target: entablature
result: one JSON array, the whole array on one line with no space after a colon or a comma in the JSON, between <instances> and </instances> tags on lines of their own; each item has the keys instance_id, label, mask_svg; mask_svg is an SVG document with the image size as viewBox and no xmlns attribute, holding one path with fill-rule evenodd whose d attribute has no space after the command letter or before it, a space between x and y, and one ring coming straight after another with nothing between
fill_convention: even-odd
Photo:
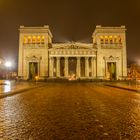
<instances>
[{"instance_id":1,"label":"entablature","mask_svg":"<svg viewBox=\"0 0 140 140\"><path fill-rule=\"evenodd\" d=\"M78 50L73 49L69 50L71 49L64 49L66 50L62 49L56 49L58 50L54 49L49 49L49 55L54 56L91 56L96 55L96 51L98 50L94 49L76 49Z\"/></svg>"}]
</instances>

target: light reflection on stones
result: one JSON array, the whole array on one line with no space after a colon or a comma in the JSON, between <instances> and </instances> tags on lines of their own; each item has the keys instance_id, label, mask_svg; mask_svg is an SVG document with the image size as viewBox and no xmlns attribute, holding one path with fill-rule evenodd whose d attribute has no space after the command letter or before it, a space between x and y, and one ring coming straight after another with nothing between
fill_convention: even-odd
<instances>
[{"instance_id":1,"label":"light reflection on stones","mask_svg":"<svg viewBox=\"0 0 140 140\"><path fill-rule=\"evenodd\" d=\"M140 96L139 94L123 90L108 87L91 83L49 83L44 87L13 96L5 98L0 100L0 130L2 130L0 133L0 138L19 139L30 139L28 138L37 139L72 139L96 139L100 138L113 139L135 139L139 138L140 134Z\"/></svg>"},{"instance_id":2,"label":"light reflection on stones","mask_svg":"<svg viewBox=\"0 0 140 140\"><path fill-rule=\"evenodd\" d=\"M7 80L3 83L6 85L3 85L3 91L6 93L11 91L11 82Z\"/></svg>"}]
</instances>

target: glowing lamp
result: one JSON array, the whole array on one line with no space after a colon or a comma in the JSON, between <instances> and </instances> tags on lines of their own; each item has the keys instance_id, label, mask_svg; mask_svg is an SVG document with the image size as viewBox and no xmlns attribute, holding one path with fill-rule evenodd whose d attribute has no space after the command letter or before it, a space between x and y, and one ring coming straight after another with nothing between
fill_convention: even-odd
<instances>
[{"instance_id":1,"label":"glowing lamp","mask_svg":"<svg viewBox=\"0 0 140 140\"><path fill-rule=\"evenodd\" d=\"M5 62L5 64L6 67L11 67L12 65L13 64L9 61Z\"/></svg>"}]
</instances>

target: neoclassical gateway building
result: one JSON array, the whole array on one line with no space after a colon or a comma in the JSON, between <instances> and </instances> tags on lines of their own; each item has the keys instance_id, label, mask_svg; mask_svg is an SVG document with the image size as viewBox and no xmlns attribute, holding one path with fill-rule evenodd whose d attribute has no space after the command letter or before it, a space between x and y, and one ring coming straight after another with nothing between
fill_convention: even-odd
<instances>
[{"instance_id":1,"label":"neoclassical gateway building","mask_svg":"<svg viewBox=\"0 0 140 140\"><path fill-rule=\"evenodd\" d=\"M98 25L93 33L92 38L92 43L69 42L63 43L52 43L52 34L49 28L50 27L46 25L42 27L28 27L20 26L19 47L19 55L18 72L18 76L22 79L26 80L29 79L34 79L37 75L41 79L53 78L78 79L107 79L105 80L113 79L111 80L125 79L127 76L127 67L126 44L126 33L125 35L126 30L125 26L115 27L103 27Z\"/></svg>"}]
</instances>

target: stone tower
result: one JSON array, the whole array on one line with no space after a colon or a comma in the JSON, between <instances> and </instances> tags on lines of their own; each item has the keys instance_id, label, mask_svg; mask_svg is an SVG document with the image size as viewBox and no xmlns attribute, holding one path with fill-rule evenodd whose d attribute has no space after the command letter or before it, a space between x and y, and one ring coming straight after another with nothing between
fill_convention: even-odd
<instances>
[{"instance_id":1,"label":"stone tower","mask_svg":"<svg viewBox=\"0 0 140 140\"><path fill-rule=\"evenodd\" d=\"M39 76L41 80L42 79L46 79L44 78L48 77L49 69L48 71L49 66L48 61L48 50L52 43L52 34L49 28L50 27L46 25L42 27L28 27L20 26L19 31L20 31L19 38L19 51L18 70L18 75L20 78L25 80L33 78L36 76Z\"/></svg>"},{"instance_id":2,"label":"stone tower","mask_svg":"<svg viewBox=\"0 0 140 140\"><path fill-rule=\"evenodd\" d=\"M97 78L100 79L110 79L115 80L122 79L120 80L126 79L127 75L127 65L126 46L126 33L125 35L126 30L125 26L117 27L103 27L99 25L97 25L95 30L93 34L93 44L96 46L97 50L97 69L98 67L97 74Z\"/></svg>"}]
</instances>

